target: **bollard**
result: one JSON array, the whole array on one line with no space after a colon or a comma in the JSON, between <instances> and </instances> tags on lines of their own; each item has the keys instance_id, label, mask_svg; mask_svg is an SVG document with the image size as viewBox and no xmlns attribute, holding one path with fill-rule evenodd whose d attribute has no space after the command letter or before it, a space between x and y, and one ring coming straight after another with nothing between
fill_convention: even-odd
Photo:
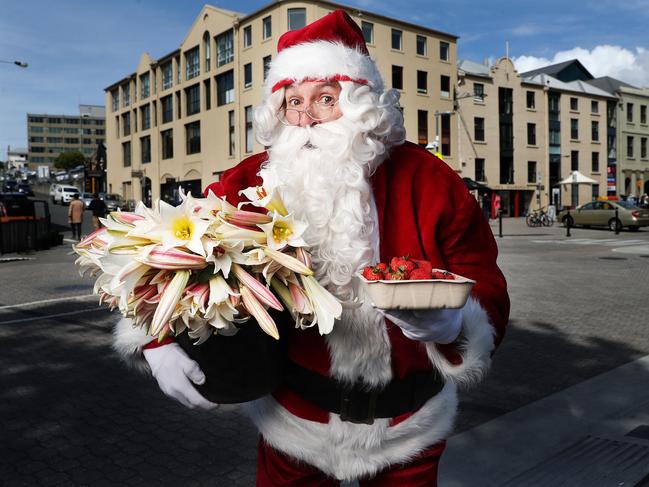
<instances>
[{"instance_id":1,"label":"bollard","mask_svg":"<svg viewBox=\"0 0 649 487\"><path fill-rule=\"evenodd\" d=\"M570 216L570 211L568 208L567 212L566 221L566 237L571 237L570 229L571 227L571 222L572 220Z\"/></svg>"},{"instance_id":2,"label":"bollard","mask_svg":"<svg viewBox=\"0 0 649 487\"><path fill-rule=\"evenodd\" d=\"M502 224L502 209L499 209L499 238L501 238L503 237Z\"/></svg>"},{"instance_id":3,"label":"bollard","mask_svg":"<svg viewBox=\"0 0 649 487\"><path fill-rule=\"evenodd\" d=\"M618 207L615 207L615 234L618 235L620 231L619 216L619 211Z\"/></svg>"}]
</instances>

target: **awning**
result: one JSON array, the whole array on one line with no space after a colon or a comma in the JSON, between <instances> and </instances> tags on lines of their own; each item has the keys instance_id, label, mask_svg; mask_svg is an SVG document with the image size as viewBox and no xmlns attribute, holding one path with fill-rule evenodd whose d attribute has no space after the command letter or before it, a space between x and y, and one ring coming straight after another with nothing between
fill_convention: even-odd
<instances>
[{"instance_id":1,"label":"awning","mask_svg":"<svg viewBox=\"0 0 649 487\"><path fill-rule=\"evenodd\" d=\"M560 185L583 184L599 184L599 182L587 177L578 171L573 171L570 176L566 178L558 183Z\"/></svg>"},{"instance_id":2,"label":"awning","mask_svg":"<svg viewBox=\"0 0 649 487\"><path fill-rule=\"evenodd\" d=\"M463 177L462 179L469 190L490 190L490 188L486 185L482 183L477 182L468 177Z\"/></svg>"}]
</instances>

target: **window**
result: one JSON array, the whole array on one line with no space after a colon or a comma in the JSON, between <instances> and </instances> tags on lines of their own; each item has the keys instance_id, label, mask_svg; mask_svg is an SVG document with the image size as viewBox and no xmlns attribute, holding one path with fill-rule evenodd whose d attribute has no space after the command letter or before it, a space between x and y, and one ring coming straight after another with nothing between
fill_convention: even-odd
<instances>
[{"instance_id":1,"label":"window","mask_svg":"<svg viewBox=\"0 0 649 487\"><path fill-rule=\"evenodd\" d=\"M484 118L480 117L474 117L474 141L485 141L485 131Z\"/></svg>"},{"instance_id":2,"label":"window","mask_svg":"<svg viewBox=\"0 0 649 487\"><path fill-rule=\"evenodd\" d=\"M441 147L443 156L451 156L451 121L450 114L441 114Z\"/></svg>"},{"instance_id":3,"label":"window","mask_svg":"<svg viewBox=\"0 0 649 487\"><path fill-rule=\"evenodd\" d=\"M374 26L371 22L362 21L361 24L361 28L365 42L368 44L373 44L374 42Z\"/></svg>"},{"instance_id":4,"label":"window","mask_svg":"<svg viewBox=\"0 0 649 487\"><path fill-rule=\"evenodd\" d=\"M599 141L599 122L597 121L592 121L591 124L591 138L593 142Z\"/></svg>"},{"instance_id":5,"label":"window","mask_svg":"<svg viewBox=\"0 0 649 487\"><path fill-rule=\"evenodd\" d=\"M124 136L126 136L130 135L131 131L130 116L130 112L128 112L122 115L123 135Z\"/></svg>"},{"instance_id":6,"label":"window","mask_svg":"<svg viewBox=\"0 0 649 487\"><path fill-rule=\"evenodd\" d=\"M599 112L599 105L598 101L594 100L592 100L591 103L591 113L596 114Z\"/></svg>"},{"instance_id":7,"label":"window","mask_svg":"<svg viewBox=\"0 0 649 487\"><path fill-rule=\"evenodd\" d=\"M123 106L126 107L130 105L130 89L129 85L126 85L122 87L123 102ZM53 123L51 118L49 123Z\"/></svg>"},{"instance_id":8,"label":"window","mask_svg":"<svg viewBox=\"0 0 649 487\"><path fill-rule=\"evenodd\" d=\"M270 65L272 58L272 56L268 55L270 56L265 56L262 61L263 63L263 77L264 81L265 81L267 77L268 71L270 69Z\"/></svg>"},{"instance_id":9,"label":"window","mask_svg":"<svg viewBox=\"0 0 649 487\"><path fill-rule=\"evenodd\" d=\"M600 172L599 171L599 152L592 152L591 165L591 172L596 173Z\"/></svg>"},{"instance_id":10,"label":"window","mask_svg":"<svg viewBox=\"0 0 649 487\"><path fill-rule=\"evenodd\" d=\"M163 65L161 69L162 71L162 88L163 90L171 88L173 84L173 69L172 62L170 61Z\"/></svg>"},{"instance_id":11,"label":"window","mask_svg":"<svg viewBox=\"0 0 649 487\"><path fill-rule=\"evenodd\" d=\"M423 56L427 56L427 41L426 37L418 35L416 37L416 50L417 54Z\"/></svg>"},{"instance_id":12,"label":"window","mask_svg":"<svg viewBox=\"0 0 649 487\"><path fill-rule=\"evenodd\" d=\"M422 110L417 110L418 118L418 144L424 147L428 144L428 111Z\"/></svg>"},{"instance_id":13,"label":"window","mask_svg":"<svg viewBox=\"0 0 649 487\"><path fill-rule=\"evenodd\" d=\"M141 163L143 164L151 162L151 149L150 136L140 138L141 158Z\"/></svg>"},{"instance_id":14,"label":"window","mask_svg":"<svg viewBox=\"0 0 649 487\"><path fill-rule=\"evenodd\" d=\"M425 71L417 71L417 92L419 93L426 94L427 92L427 74L429 74Z\"/></svg>"},{"instance_id":15,"label":"window","mask_svg":"<svg viewBox=\"0 0 649 487\"><path fill-rule=\"evenodd\" d=\"M149 97L150 93L150 73L146 73L140 76L140 85L141 99L144 99Z\"/></svg>"},{"instance_id":16,"label":"window","mask_svg":"<svg viewBox=\"0 0 649 487\"><path fill-rule=\"evenodd\" d=\"M162 124L167 123L173 121L173 100L172 95L169 95L161 99L162 117Z\"/></svg>"},{"instance_id":17,"label":"window","mask_svg":"<svg viewBox=\"0 0 649 487\"><path fill-rule=\"evenodd\" d=\"M576 140L579 139L579 134L578 119L571 119L571 123L570 128L571 126L570 136L572 140Z\"/></svg>"},{"instance_id":18,"label":"window","mask_svg":"<svg viewBox=\"0 0 649 487\"><path fill-rule=\"evenodd\" d=\"M641 105L640 108L640 123L643 124L647 124L647 106L645 105Z\"/></svg>"},{"instance_id":19,"label":"window","mask_svg":"<svg viewBox=\"0 0 649 487\"><path fill-rule=\"evenodd\" d=\"M266 16L268 17L263 18L262 23L263 29L263 40L268 39L273 36L272 35L272 20L271 16Z\"/></svg>"},{"instance_id":20,"label":"window","mask_svg":"<svg viewBox=\"0 0 649 487\"><path fill-rule=\"evenodd\" d=\"M252 106L246 106L245 109L245 150L248 154L253 151L253 123L252 118L253 120Z\"/></svg>"},{"instance_id":21,"label":"window","mask_svg":"<svg viewBox=\"0 0 649 487\"><path fill-rule=\"evenodd\" d=\"M30 137L29 141L33 143L44 143L44 137L40 136L38 137Z\"/></svg>"},{"instance_id":22,"label":"window","mask_svg":"<svg viewBox=\"0 0 649 487\"><path fill-rule=\"evenodd\" d=\"M131 166L131 142L124 142L123 144L122 142L123 156L123 167L127 167Z\"/></svg>"},{"instance_id":23,"label":"window","mask_svg":"<svg viewBox=\"0 0 649 487\"><path fill-rule=\"evenodd\" d=\"M527 144L533 146L537 145L536 144L536 124L534 123L527 123Z\"/></svg>"},{"instance_id":24,"label":"window","mask_svg":"<svg viewBox=\"0 0 649 487\"><path fill-rule=\"evenodd\" d=\"M119 91L120 90L116 89L111 91L112 103L112 110L113 112L118 110L119 108ZM31 122L35 121L33 118L29 120ZM42 119L40 119L40 122L42 122Z\"/></svg>"},{"instance_id":25,"label":"window","mask_svg":"<svg viewBox=\"0 0 649 487\"><path fill-rule=\"evenodd\" d=\"M173 158L173 129L169 129L161 132L162 154L162 159L166 159Z\"/></svg>"},{"instance_id":26,"label":"window","mask_svg":"<svg viewBox=\"0 0 649 487\"><path fill-rule=\"evenodd\" d=\"M233 30L229 30L221 34L216 37L217 51L217 67L227 64L233 61L234 59Z\"/></svg>"},{"instance_id":27,"label":"window","mask_svg":"<svg viewBox=\"0 0 649 487\"><path fill-rule=\"evenodd\" d=\"M61 137L47 137L46 143L52 144L54 143L58 144L63 143L63 138Z\"/></svg>"},{"instance_id":28,"label":"window","mask_svg":"<svg viewBox=\"0 0 649 487\"><path fill-rule=\"evenodd\" d=\"M201 151L200 138L200 122L196 121L189 124L185 125L186 141L186 152L188 155L198 153Z\"/></svg>"},{"instance_id":29,"label":"window","mask_svg":"<svg viewBox=\"0 0 649 487\"><path fill-rule=\"evenodd\" d=\"M391 32L391 45L392 49L397 50L402 50L402 30L392 29Z\"/></svg>"},{"instance_id":30,"label":"window","mask_svg":"<svg viewBox=\"0 0 649 487\"><path fill-rule=\"evenodd\" d=\"M186 101L186 114L187 116L195 114L200 112L200 84L198 83L185 89Z\"/></svg>"},{"instance_id":31,"label":"window","mask_svg":"<svg viewBox=\"0 0 649 487\"><path fill-rule=\"evenodd\" d=\"M528 183L536 183L536 179L537 165L536 161L528 161L527 180Z\"/></svg>"},{"instance_id":32,"label":"window","mask_svg":"<svg viewBox=\"0 0 649 487\"><path fill-rule=\"evenodd\" d=\"M634 137L632 136L627 136L627 157L629 158L633 158L634 156Z\"/></svg>"},{"instance_id":33,"label":"window","mask_svg":"<svg viewBox=\"0 0 649 487\"><path fill-rule=\"evenodd\" d=\"M404 89L403 88L403 67L394 65L392 67L392 88L400 90Z\"/></svg>"},{"instance_id":34,"label":"window","mask_svg":"<svg viewBox=\"0 0 649 487\"><path fill-rule=\"evenodd\" d=\"M198 45L185 53L186 75L186 80L192 79L200 74L200 68L199 49Z\"/></svg>"},{"instance_id":35,"label":"window","mask_svg":"<svg viewBox=\"0 0 649 487\"><path fill-rule=\"evenodd\" d=\"M244 65L244 88L250 88L252 85L252 63L248 63Z\"/></svg>"},{"instance_id":36,"label":"window","mask_svg":"<svg viewBox=\"0 0 649 487\"><path fill-rule=\"evenodd\" d=\"M158 114L157 101L154 100L153 103L153 125L155 128L158 124ZM97 130L97 135L99 135L98 131ZM103 130L102 133L101 135L103 135Z\"/></svg>"},{"instance_id":37,"label":"window","mask_svg":"<svg viewBox=\"0 0 649 487\"><path fill-rule=\"evenodd\" d=\"M535 109L535 92L531 91L527 91L526 94L526 105L527 109Z\"/></svg>"},{"instance_id":38,"label":"window","mask_svg":"<svg viewBox=\"0 0 649 487\"><path fill-rule=\"evenodd\" d=\"M205 110L210 110L211 106L211 84L209 79L204 81L205 104Z\"/></svg>"},{"instance_id":39,"label":"window","mask_svg":"<svg viewBox=\"0 0 649 487\"><path fill-rule=\"evenodd\" d=\"M486 181L485 172L485 159L483 158L476 158L475 161L475 180L478 181Z\"/></svg>"},{"instance_id":40,"label":"window","mask_svg":"<svg viewBox=\"0 0 649 487\"><path fill-rule=\"evenodd\" d=\"M120 118L118 114L116 117L115 115L115 130L117 134L118 138L119 137L120 131ZM32 131L36 131L37 128L40 128L38 127L34 127L32 130Z\"/></svg>"},{"instance_id":41,"label":"window","mask_svg":"<svg viewBox=\"0 0 649 487\"><path fill-rule=\"evenodd\" d=\"M142 130L146 130L150 128L151 123L150 118L150 105L148 104L141 107L140 110L141 122L141 126Z\"/></svg>"},{"instance_id":42,"label":"window","mask_svg":"<svg viewBox=\"0 0 649 487\"><path fill-rule=\"evenodd\" d=\"M138 122L137 109L133 109L132 113L133 127L133 132L137 132L138 130ZM84 130L84 134L89 134L90 132L89 130L85 129Z\"/></svg>"},{"instance_id":43,"label":"window","mask_svg":"<svg viewBox=\"0 0 649 487\"><path fill-rule=\"evenodd\" d=\"M229 146L228 144L229 150L229 155L232 156L235 154L235 112L232 110L228 112L228 128Z\"/></svg>"},{"instance_id":44,"label":"window","mask_svg":"<svg viewBox=\"0 0 649 487\"><path fill-rule=\"evenodd\" d=\"M252 26L248 26L244 27L243 32L243 47L246 48L250 47L252 44Z\"/></svg>"},{"instance_id":45,"label":"window","mask_svg":"<svg viewBox=\"0 0 649 487\"><path fill-rule=\"evenodd\" d=\"M305 27L306 23L306 8L288 8L288 30L294 30L299 29Z\"/></svg>"},{"instance_id":46,"label":"window","mask_svg":"<svg viewBox=\"0 0 649 487\"><path fill-rule=\"evenodd\" d=\"M473 91L474 101L480 102L484 102L484 85L481 83L473 83Z\"/></svg>"},{"instance_id":47,"label":"window","mask_svg":"<svg viewBox=\"0 0 649 487\"><path fill-rule=\"evenodd\" d=\"M640 155L641 159L646 159L647 157L647 138L645 137L643 137L639 140L641 140Z\"/></svg>"},{"instance_id":48,"label":"window","mask_svg":"<svg viewBox=\"0 0 649 487\"><path fill-rule=\"evenodd\" d=\"M216 76L217 92L217 106L220 106L234 102L234 78L233 71L231 70Z\"/></svg>"},{"instance_id":49,"label":"window","mask_svg":"<svg viewBox=\"0 0 649 487\"><path fill-rule=\"evenodd\" d=\"M441 41L440 44L440 60L445 61L449 61L449 53L450 47L449 43Z\"/></svg>"},{"instance_id":50,"label":"window","mask_svg":"<svg viewBox=\"0 0 649 487\"><path fill-rule=\"evenodd\" d=\"M205 32L203 36L203 40L204 62L204 66L205 72L210 71L211 67L211 39L209 33Z\"/></svg>"},{"instance_id":51,"label":"window","mask_svg":"<svg viewBox=\"0 0 649 487\"><path fill-rule=\"evenodd\" d=\"M632 103L628 103L626 104L627 114L627 122L632 123L633 121L633 110L634 106Z\"/></svg>"},{"instance_id":52,"label":"window","mask_svg":"<svg viewBox=\"0 0 649 487\"><path fill-rule=\"evenodd\" d=\"M599 184L593 184L592 187L592 200L597 200L599 197Z\"/></svg>"},{"instance_id":53,"label":"window","mask_svg":"<svg viewBox=\"0 0 649 487\"><path fill-rule=\"evenodd\" d=\"M44 122L43 117L29 117L29 122L32 123L42 123ZM114 98L116 95L118 100L119 98L119 93L117 89L116 89L111 92Z\"/></svg>"},{"instance_id":54,"label":"window","mask_svg":"<svg viewBox=\"0 0 649 487\"><path fill-rule=\"evenodd\" d=\"M440 78L440 93L442 97L449 98L450 96L450 77L445 75L441 75Z\"/></svg>"},{"instance_id":55,"label":"window","mask_svg":"<svg viewBox=\"0 0 649 487\"><path fill-rule=\"evenodd\" d=\"M79 144L79 138L64 138L64 143L67 144Z\"/></svg>"},{"instance_id":56,"label":"window","mask_svg":"<svg viewBox=\"0 0 649 487\"><path fill-rule=\"evenodd\" d=\"M176 67L176 84L178 84L182 82L181 73L181 67L180 56L177 57L173 59L175 59Z\"/></svg>"},{"instance_id":57,"label":"window","mask_svg":"<svg viewBox=\"0 0 649 487\"><path fill-rule=\"evenodd\" d=\"M574 97L571 97L570 100L570 110L575 111L579 110L578 109L578 99Z\"/></svg>"},{"instance_id":58,"label":"window","mask_svg":"<svg viewBox=\"0 0 649 487\"><path fill-rule=\"evenodd\" d=\"M578 171L579 169L579 152L577 151L571 151L571 171Z\"/></svg>"}]
</instances>

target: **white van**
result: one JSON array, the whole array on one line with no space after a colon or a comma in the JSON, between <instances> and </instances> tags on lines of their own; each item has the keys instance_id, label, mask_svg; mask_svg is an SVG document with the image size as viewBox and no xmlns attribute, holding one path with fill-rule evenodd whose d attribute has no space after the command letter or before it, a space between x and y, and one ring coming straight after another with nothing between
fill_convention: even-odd
<instances>
[{"instance_id":1,"label":"white van","mask_svg":"<svg viewBox=\"0 0 649 487\"><path fill-rule=\"evenodd\" d=\"M60 184L53 183L55 184L51 184L49 190L49 195L52 202L53 203L55 203L55 199L54 199L56 192L56 190L59 185Z\"/></svg>"},{"instance_id":2,"label":"white van","mask_svg":"<svg viewBox=\"0 0 649 487\"><path fill-rule=\"evenodd\" d=\"M79 191L77 187L66 185L58 185L55 191L54 202L56 204L69 204L72 200L74 194L79 194Z\"/></svg>"}]
</instances>

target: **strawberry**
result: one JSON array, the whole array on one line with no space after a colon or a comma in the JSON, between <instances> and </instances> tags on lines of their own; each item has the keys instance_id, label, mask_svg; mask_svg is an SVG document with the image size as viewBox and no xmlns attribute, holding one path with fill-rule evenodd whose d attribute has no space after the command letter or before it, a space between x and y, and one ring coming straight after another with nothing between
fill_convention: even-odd
<instances>
[{"instance_id":1,"label":"strawberry","mask_svg":"<svg viewBox=\"0 0 649 487\"><path fill-rule=\"evenodd\" d=\"M432 272L422 268L417 268L410 273L409 279L412 280L428 280L432 278Z\"/></svg>"},{"instance_id":2,"label":"strawberry","mask_svg":"<svg viewBox=\"0 0 649 487\"><path fill-rule=\"evenodd\" d=\"M454 276L450 273L446 271L442 270L436 270L432 272L433 279L446 280L455 280Z\"/></svg>"},{"instance_id":3,"label":"strawberry","mask_svg":"<svg viewBox=\"0 0 649 487\"><path fill-rule=\"evenodd\" d=\"M418 269L423 269L430 273L432 273L432 265L429 261L413 259L411 260L416 264Z\"/></svg>"},{"instance_id":4,"label":"strawberry","mask_svg":"<svg viewBox=\"0 0 649 487\"><path fill-rule=\"evenodd\" d=\"M405 280L407 279L403 272L397 271L395 272L391 272L389 273L385 276L387 280Z\"/></svg>"},{"instance_id":5,"label":"strawberry","mask_svg":"<svg viewBox=\"0 0 649 487\"><path fill-rule=\"evenodd\" d=\"M391 261L390 266L393 270L397 271L398 270L405 273L410 273L418 266L413 261L409 260L408 256L402 256L400 257L394 257Z\"/></svg>"},{"instance_id":6,"label":"strawberry","mask_svg":"<svg viewBox=\"0 0 649 487\"><path fill-rule=\"evenodd\" d=\"M383 279L384 275L378 267L379 266L368 266L363 269L362 275L365 279L369 281L377 281Z\"/></svg>"},{"instance_id":7,"label":"strawberry","mask_svg":"<svg viewBox=\"0 0 649 487\"><path fill-rule=\"evenodd\" d=\"M379 269L384 274L388 272L388 265L385 263L381 263L383 262L376 264L376 266L375 267Z\"/></svg>"}]
</instances>

